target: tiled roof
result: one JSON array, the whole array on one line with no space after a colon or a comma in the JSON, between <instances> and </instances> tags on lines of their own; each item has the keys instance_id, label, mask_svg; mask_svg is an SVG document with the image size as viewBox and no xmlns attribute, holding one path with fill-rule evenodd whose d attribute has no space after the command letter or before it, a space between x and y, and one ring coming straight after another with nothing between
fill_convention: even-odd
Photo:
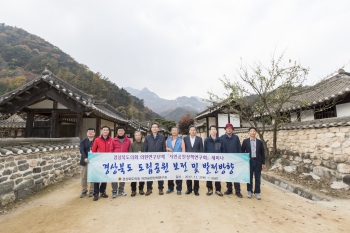
<instances>
[{"instance_id":1,"label":"tiled roof","mask_svg":"<svg viewBox=\"0 0 350 233\"><path fill-rule=\"evenodd\" d=\"M25 128L26 124L26 121L22 118L16 114L11 116L5 120L0 120L0 128L15 128L19 129L21 128ZM0 116L1 118L1 114Z\"/></svg>"},{"instance_id":2,"label":"tiled roof","mask_svg":"<svg viewBox=\"0 0 350 233\"><path fill-rule=\"evenodd\" d=\"M1 144L0 151L0 157L5 157L10 155L14 156L22 154L26 154L42 152L46 152L58 150L63 150L79 148L79 142L80 142L79 138L65 138L57 139L35 138L18 138L16 139L0 139Z\"/></svg>"},{"instance_id":3,"label":"tiled roof","mask_svg":"<svg viewBox=\"0 0 350 233\"><path fill-rule=\"evenodd\" d=\"M319 83L304 90L292 99L290 103L286 103L283 107L284 110L289 110L312 106L312 105L316 105L320 104L324 102L331 101L344 95L350 93L350 75L346 74L336 74L329 78L320 82ZM297 100L299 102L301 101L305 103L304 105L300 104L296 104Z\"/></svg>"},{"instance_id":4,"label":"tiled roof","mask_svg":"<svg viewBox=\"0 0 350 233\"><path fill-rule=\"evenodd\" d=\"M4 95L0 96L0 105L10 101L15 98L19 95L27 91L41 82L44 82L48 84L53 88L57 89L61 93L69 97L80 104L90 109L96 113L100 115L105 116L120 123L127 123L127 117L106 103L102 101L93 100L92 96L91 96L76 88L64 81L49 72L44 72L44 74L35 79L16 89Z\"/></svg>"},{"instance_id":5,"label":"tiled roof","mask_svg":"<svg viewBox=\"0 0 350 233\"><path fill-rule=\"evenodd\" d=\"M142 132L145 133L148 131L148 128L146 127L136 120L132 118L132 120L131 118L128 122L128 126L129 125L133 128Z\"/></svg>"},{"instance_id":6,"label":"tiled roof","mask_svg":"<svg viewBox=\"0 0 350 233\"><path fill-rule=\"evenodd\" d=\"M343 70L339 70L339 72L332 75L328 78L320 82L313 86L306 88L297 95L298 96L293 97L289 103L284 104L283 109L285 111L289 111L298 109L307 108L327 102L331 102L349 93L350 93L350 73L344 72ZM219 110L226 106L222 104L217 104L217 105L210 107L196 115L196 120L204 117L215 111Z\"/></svg>"},{"instance_id":7,"label":"tiled roof","mask_svg":"<svg viewBox=\"0 0 350 233\"><path fill-rule=\"evenodd\" d=\"M196 127L200 127L207 123L205 118L203 118L203 119L195 121L194 126Z\"/></svg>"},{"instance_id":8,"label":"tiled roof","mask_svg":"<svg viewBox=\"0 0 350 233\"><path fill-rule=\"evenodd\" d=\"M345 116L347 117L338 117L321 119L308 121L297 122L289 123L285 124L278 129L280 130L285 130L302 129L323 128L333 127L344 126L350 126L350 116ZM234 132L236 133L247 132L248 128L244 129L236 130ZM274 128L270 127L266 127L266 130L271 130Z\"/></svg>"}]
</instances>

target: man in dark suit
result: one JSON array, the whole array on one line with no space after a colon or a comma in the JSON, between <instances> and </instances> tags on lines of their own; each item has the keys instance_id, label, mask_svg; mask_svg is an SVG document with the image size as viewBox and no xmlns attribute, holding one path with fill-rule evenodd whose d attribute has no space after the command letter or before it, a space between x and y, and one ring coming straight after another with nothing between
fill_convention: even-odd
<instances>
[{"instance_id":1,"label":"man in dark suit","mask_svg":"<svg viewBox=\"0 0 350 233\"><path fill-rule=\"evenodd\" d=\"M143 151L146 152L166 152L165 138L163 135L159 134L159 126L156 122L151 125L151 134L146 136L144 143ZM146 196L150 195L152 192L153 186L153 181L147 181L147 191L145 195ZM164 186L164 181L162 180L158 180L158 183L159 195L163 195L165 193L163 192Z\"/></svg>"},{"instance_id":2,"label":"man in dark suit","mask_svg":"<svg viewBox=\"0 0 350 233\"><path fill-rule=\"evenodd\" d=\"M265 167L265 153L262 141L256 138L256 135L257 131L255 127L250 127L249 130L249 135L250 137L244 140L242 144L242 153L249 153L250 155L250 182L251 183L247 184L247 189L248 193L247 197L250 198L252 197L253 175L254 173L255 181L255 187L254 191L255 197L259 200L261 200L260 192L261 192L260 188L261 178L261 172Z\"/></svg>"},{"instance_id":3,"label":"man in dark suit","mask_svg":"<svg viewBox=\"0 0 350 233\"><path fill-rule=\"evenodd\" d=\"M182 142L183 143L185 148L185 152L203 152L203 142L201 137L196 136L197 131L194 125L191 125L189 128L189 135L185 137L184 138ZM199 180L194 180L194 186L192 189L192 180L187 180L186 182L187 186L187 190L185 194L189 194L193 192L191 191L194 190L194 194L197 196L199 196L199 191L198 193L199 187Z\"/></svg>"},{"instance_id":4,"label":"man in dark suit","mask_svg":"<svg viewBox=\"0 0 350 233\"><path fill-rule=\"evenodd\" d=\"M241 150L241 144L239 139L237 135L233 134L234 128L232 124L228 122L224 128L226 133L223 135L221 137L225 147L225 153L242 153ZM237 197L241 198L243 197L241 193L240 183L238 182L234 182L235 193ZM226 182L227 186L227 191L223 194L228 195L233 194L232 187L232 182Z\"/></svg>"}]
</instances>

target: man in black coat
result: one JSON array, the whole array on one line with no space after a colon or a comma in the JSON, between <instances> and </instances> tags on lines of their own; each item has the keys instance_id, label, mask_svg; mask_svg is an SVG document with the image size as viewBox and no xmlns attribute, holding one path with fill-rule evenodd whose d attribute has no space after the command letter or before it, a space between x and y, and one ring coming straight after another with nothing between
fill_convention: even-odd
<instances>
[{"instance_id":1,"label":"man in black coat","mask_svg":"<svg viewBox=\"0 0 350 233\"><path fill-rule=\"evenodd\" d=\"M81 157L80 161L81 169L81 176L82 194L81 192L80 198L84 198L87 194L87 173L88 153L92 151L91 150L95 138L95 129L93 128L88 128L87 133L87 138L84 138L80 143L80 149ZM94 184L90 182L89 197L92 197L94 193Z\"/></svg>"},{"instance_id":2,"label":"man in black coat","mask_svg":"<svg viewBox=\"0 0 350 233\"><path fill-rule=\"evenodd\" d=\"M144 143L144 152L166 152L165 137L162 135L158 133L159 129L159 125L157 123L153 123L151 126L151 134L146 136ZM152 193L152 189L153 181L147 181L147 191L145 195L147 196L151 194ZM164 186L164 181L163 180L159 181L158 182L159 195L163 195L165 193L163 192Z\"/></svg>"},{"instance_id":3,"label":"man in black coat","mask_svg":"<svg viewBox=\"0 0 350 233\"><path fill-rule=\"evenodd\" d=\"M265 167L265 153L262 141L256 138L256 135L257 131L255 127L250 127L249 130L249 135L250 137L244 140L242 144L242 153L249 153L250 155L250 182L251 183L247 184L247 189L248 193L247 197L250 198L252 197L253 175L254 173L255 181L255 186L254 191L255 197L259 200L261 200L260 192L261 192L260 188L261 180L261 172Z\"/></svg>"},{"instance_id":4,"label":"man in black coat","mask_svg":"<svg viewBox=\"0 0 350 233\"><path fill-rule=\"evenodd\" d=\"M223 141L217 134L218 133L217 126L213 125L209 126L210 134L204 141L203 153L225 153L225 147ZM219 181L215 181L215 194L221 197L223 196L222 192L221 191L221 182ZM213 194L213 182L211 181L207 181L206 184L208 191L205 195L209 196Z\"/></svg>"},{"instance_id":5,"label":"man in black coat","mask_svg":"<svg viewBox=\"0 0 350 233\"><path fill-rule=\"evenodd\" d=\"M201 137L196 136L197 131L194 125L191 125L189 128L189 135L183 138L183 143L185 148L185 152L203 152L203 141ZM194 186L192 189L192 180L187 180L186 182L187 186L187 190L185 194L189 194L193 192L191 191L194 190L194 194L197 196L199 196L199 191L198 193L199 187L199 180L194 180Z\"/></svg>"},{"instance_id":6,"label":"man in black coat","mask_svg":"<svg viewBox=\"0 0 350 233\"><path fill-rule=\"evenodd\" d=\"M226 133L223 135L221 137L225 147L225 153L242 153L241 150L241 146L240 141L237 135L233 134L234 128L232 124L231 123L227 123L224 129L225 129ZM241 198L243 197L241 193L240 183L238 182L234 182L235 193L237 197ZM233 194L232 187L232 182L226 182L227 186L227 191L223 194L228 195Z\"/></svg>"}]
</instances>

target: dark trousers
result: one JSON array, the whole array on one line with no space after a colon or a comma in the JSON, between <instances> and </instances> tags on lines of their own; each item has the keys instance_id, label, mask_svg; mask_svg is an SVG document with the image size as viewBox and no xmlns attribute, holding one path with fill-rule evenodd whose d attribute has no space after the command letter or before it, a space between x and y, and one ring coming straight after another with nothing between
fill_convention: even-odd
<instances>
[{"instance_id":1,"label":"dark trousers","mask_svg":"<svg viewBox=\"0 0 350 233\"><path fill-rule=\"evenodd\" d=\"M240 193L241 192L240 183L236 183L235 181L234 185L235 191L236 193ZM232 182L226 182L227 186L227 189L230 191L234 190L232 188Z\"/></svg>"},{"instance_id":2,"label":"dark trousers","mask_svg":"<svg viewBox=\"0 0 350 233\"><path fill-rule=\"evenodd\" d=\"M162 180L160 181L158 181L158 189L164 189L164 181ZM152 188L153 185L153 181L147 181L147 189L151 189L152 191L153 187Z\"/></svg>"},{"instance_id":3,"label":"dark trousers","mask_svg":"<svg viewBox=\"0 0 350 233\"><path fill-rule=\"evenodd\" d=\"M261 192L260 187L261 181L261 177L262 165L255 159L251 159L250 164L250 182L251 183L247 184L247 191L252 191L253 181L253 175L254 173L255 181L255 186L254 193L259 193Z\"/></svg>"},{"instance_id":4,"label":"dark trousers","mask_svg":"<svg viewBox=\"0 0 350 233\"><path fill-rule=\"evenodd\" d=\"M131 182L131 190L136 192L136 188L137 182ZM139 190L143 190L145 182L139 182Z\"/></svg>"},{"instance_id":5,"label":"dark trousers","mask_svg":"<svg viewBox=\"0 0 350 233\"><path fill-rule=\"evenodd\" d=\"M94 193L96 194L100 193L104 193L105 192L107 183L94 183Z\"/></svg>"},{"instance_id":6,"label":"dark trousers","mask_svg":"<svg viewBox=\"0 0 350 233\"><path fill-rule=\"evenodd\" d=\"M182 191L182 180L176 180L176 190L178 191ZM168 180L168 189L173 190L174 190L174 180Z\"/></svg>"},{"instance_id":7,"label":"dark trousers","mask_svg":"<svg viewBox=\"0 0 350 233\"><path fill-rule=\"evenodd\" d=\"M192 181L193 180L187 180L186 182L187 186L187 190L192 191L193 188L194 191L198 192L199 188L199 180L194 180L194 185L192 189Z\"/></svg>"},{"instance_id":8,"label":"dark trousers","mask_svg":"<svg viewBox=\"0 0 350 233\"><path fill-rule=\"evenodd\" d=\"M215 191L221 191L221 182L219 181L215 181ZM213 189L213 186L212 181L207 181L206 186L208 189Z\"/></svg>"}]
</instances>

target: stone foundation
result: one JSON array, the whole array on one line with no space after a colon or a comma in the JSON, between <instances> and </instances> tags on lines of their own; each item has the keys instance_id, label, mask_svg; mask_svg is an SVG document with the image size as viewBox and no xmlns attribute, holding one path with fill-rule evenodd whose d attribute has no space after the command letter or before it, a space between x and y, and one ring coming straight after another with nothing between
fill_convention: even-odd
<instances>
[{"instance_id":1,"label":"stone foundation","mask_svg":"<svg viewBox=\"0 0 350 233\"><path fill-rule=\"evenodd\" d=\"M271 161L273 165L278 160L277 168L282 170L286 168L291 171L296 170L301 173L308 173L312 172L318 176L321 176L333 180L343 181L349 184L350 174L350 126L339 126L335 125L334 127L306 128L283 130L279 130L277 133L277 142L278 154L277 158L273 158ZM271 151L273 139L272 140L273 131L266 131L264 136L265 140L268 140L268 146ZM240 138L241 142L248 137L248 133L241 131L236 133Z\"/></svg>"},{"instance_id":2,"label":"stone foundation","mask_svg":"<svg viewBox=\"0 0 350 233\"><path fill-rule=\"evenodd\" d=\"M30 153L0 157L0 207L11 203L15 201L26 197L46 186L50 185L79 173L80 169L79 160L80 162L80 152L75 143L74 146L66 146L61 149L46 151L41 151ZM37 144L36 147L40 147Z\"/></svg>"}]
</instances>

